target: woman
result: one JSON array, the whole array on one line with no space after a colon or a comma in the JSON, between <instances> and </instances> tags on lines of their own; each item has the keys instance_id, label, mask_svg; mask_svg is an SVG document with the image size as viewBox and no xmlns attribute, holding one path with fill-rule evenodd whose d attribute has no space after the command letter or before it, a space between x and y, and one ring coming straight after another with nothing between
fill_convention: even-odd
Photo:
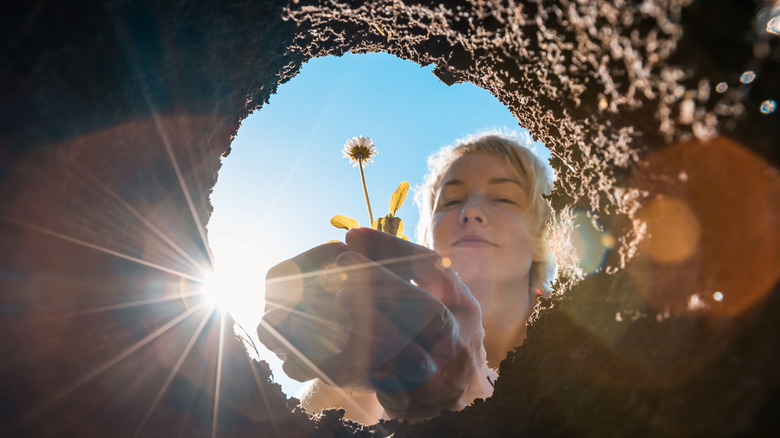
<instances>
[{"instance_id":1,"label":"woman","mask_svg":"<svg viewBox=\"0 0 780 438\"><path fill-rule=\"evenodd\" d=\"M344 243L332 243L317 247L270 269L267 279L265 315L258 330L261 341L283 358L285 373L301 381L316 379L301 396L302 406L312 413L332 406L346 409L346 417L370 424L382 418L399 418L413 421L431 417L445 410L457 410L491 394L499 362L525 338L525 324L537 295L550 293L556 267L545 236L552 209L542 195L549 193L553 179L551 169L530 151L504 136L490 135L469 139L430 158L431 170L418 196L421 213L418 234L425 248L367 228L349 230Z\"/></svg>"}]
</instances>

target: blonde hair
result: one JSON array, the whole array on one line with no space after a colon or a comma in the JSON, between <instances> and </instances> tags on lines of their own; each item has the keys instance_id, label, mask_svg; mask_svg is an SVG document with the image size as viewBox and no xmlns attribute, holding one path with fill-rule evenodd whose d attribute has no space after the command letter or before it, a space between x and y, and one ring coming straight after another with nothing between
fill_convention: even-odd
<instances>
[{"instance_id":1,"label":"blonde hair","mask_svg":"<svg viewBox=\"0 0 780 438\"><path fill-rule=\"evenodd\" d=\"M530 287L533 292L538 289L543 293L550 294L557 271L556 256L552 253L547 235L553 212L549 202L541 195L549 195L555 177L552 168L538 157L529 147L531 142L529 137L515 139L505 134L484 134L470 137L460 141L454 146L447 146L428 158L429 171L422 185L416 192L415 199L420 210L420 220L417 227L417 240L429 248L433 247L431 224L436 196L441 179L454 161L463 156L478 153L492 155L504 161L517 175L528 189L528 215L530 222L532 249L532 265L530 271Z\"/></svg>"}]
</instances>

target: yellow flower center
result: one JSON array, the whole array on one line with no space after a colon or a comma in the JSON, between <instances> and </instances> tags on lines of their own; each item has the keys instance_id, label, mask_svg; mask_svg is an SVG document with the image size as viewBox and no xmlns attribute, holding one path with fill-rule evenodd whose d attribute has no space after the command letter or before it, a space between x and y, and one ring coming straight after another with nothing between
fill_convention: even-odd
<instances>
[{"instance_id":1,"label":"yellow flower center","mask_svg":"<svg viewBox=\"0 0 780 438\"><path fill-rule=\"evenodd\" d=\"M366 146L361 145L357 145L352 147L349 153L350 157L354 160L361 161L365 161L371 157L370 149Z\"/></svg>"}]
</instances>

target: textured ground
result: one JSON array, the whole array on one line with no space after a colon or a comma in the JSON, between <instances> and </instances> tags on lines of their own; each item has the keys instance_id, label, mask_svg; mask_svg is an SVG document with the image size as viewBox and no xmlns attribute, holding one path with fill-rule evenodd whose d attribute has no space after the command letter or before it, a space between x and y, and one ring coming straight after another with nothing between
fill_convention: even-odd
<instances>
[{"instance_id":1,"label":"textured ground","mask_svg":"<svg viewBox=\"0 0 780 438\"><path fill-rule=\"evenodd\" d=\"M358 435L433 436L753 436L777 433L780 407L780 234L780 112L761 114L761 103L780 99L780 37L765 32L772 2L711 0L497 2L303 1L284 2L151 1L141 2L34 2L0 7L0 231L0 358L0 436L347 436ZM226 153L242 119L258 107L310 57L382 50L424 65L436 64L435 74L447 84L471 80L507 104L523 126L551 149L559 180L551 200L563 218L588 211L616 241L603 271L580 282L564 282L557 297L542 305L525 344L503 362L494 397L464 410L412 426L388 423L368 428L340 420L337 410L310 419L270 381L267 367L248 360L238 339L219 342L220 318L186 296L209 254L201 229L209 217L208 193L215 183L220 155ZM756 73L753 81L739 81L744 71Z\"/></svg>"}]
</instances>

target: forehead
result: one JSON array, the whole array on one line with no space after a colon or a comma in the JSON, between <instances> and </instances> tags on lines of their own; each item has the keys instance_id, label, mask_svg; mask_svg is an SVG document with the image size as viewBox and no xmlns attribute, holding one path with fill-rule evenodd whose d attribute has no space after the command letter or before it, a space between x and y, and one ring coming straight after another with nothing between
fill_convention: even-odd
<instances>
[{"instance_id":1,"label":"forehead","mask_svg":"<svg viewBox=\"0 0 780 438\"><path fill-rule=\"evenodd\" d=\"M440 187L454 180L469 184L488 182L489 180L498 178L505 179L512 179L522 183L522 181L517 172L508 165L505 160L493 155L481 153L471 153L458 158L449 167L443 175L438 186Z\"/></svg>"}]
</instances>

